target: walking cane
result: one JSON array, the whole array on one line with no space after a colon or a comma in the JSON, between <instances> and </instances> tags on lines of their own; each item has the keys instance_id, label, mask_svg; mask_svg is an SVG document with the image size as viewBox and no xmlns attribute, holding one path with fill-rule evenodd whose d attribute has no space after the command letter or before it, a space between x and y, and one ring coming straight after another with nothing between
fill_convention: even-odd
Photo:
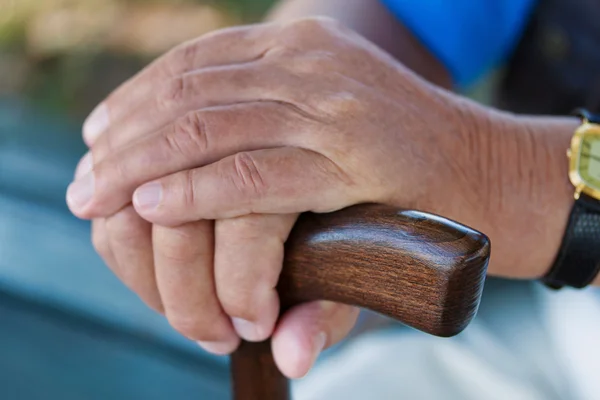
<instances>
[{"instance_id":1,"label":"walking cane","mask_svg":"<svg viewBox=\"0 0 600 400\"><path fill-rule=\"evenodd\" d=\"M473 230L442 218L419 212L402 210L380 205L360 205L330 214L305 214L300 217L287 243L283 270L278 287L283 311L298 303L319 300L328 300L365 308L396 319L410 326L431 334L444 337L456 335L464 329L476 314L484 282L490 251L489 241L485 236ZM290 398L288 381L278 370L272 357L270 341L259 343L244 342L231 357L234 400L286 400Z\"/></svg>"}]
</instances>

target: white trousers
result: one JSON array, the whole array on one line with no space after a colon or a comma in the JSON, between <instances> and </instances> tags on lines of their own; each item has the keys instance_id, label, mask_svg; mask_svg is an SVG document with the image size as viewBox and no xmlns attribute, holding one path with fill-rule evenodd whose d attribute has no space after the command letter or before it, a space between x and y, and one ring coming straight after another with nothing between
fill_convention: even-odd
<instances>
[{"instance_id":1,"label":"white trousers","mask_svg":"<svg viewBox=\"0 0 600 400\"><path fill-rule=\"evenodd\" d=\"M412 330L395 329L366 334L352 341L320 363L310 375L294 385L294 398L301 400L363 400L367 399L382 400L392 399L425 400L549 400L557 399L574 400L600 400L600 297L596 289L581 291L566 290L553 292L537 284L500 281L488 283L478 316L469 328L459 336L449 339L434 338Z\"/></svg>"}]
</instances>

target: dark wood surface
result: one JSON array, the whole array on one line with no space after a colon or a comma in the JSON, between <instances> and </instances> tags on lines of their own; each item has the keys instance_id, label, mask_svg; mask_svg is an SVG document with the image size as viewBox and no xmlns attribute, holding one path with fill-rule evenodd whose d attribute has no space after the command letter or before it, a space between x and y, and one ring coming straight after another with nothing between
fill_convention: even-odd
<instances>
[{"instance_id":1,"label":"dark wood surface","mask_svg":"<svg viewBox=\"0 0 600 400\"><path fill-rule=\"evenodd\" d=\"M489 240L482 234L461 225L439 217L414 211L403 210L381 205L360 205L329 214L305 214L301 216L287 243L284 267L278 288L284 309L302 302L318 300L329 300L349 304L384 314L415 328L434 335L446 337L456 335L464 329L476 314L485 278L490 252ZM277 370L272 359L269 341L257 344L244 343L232 357L235 400L284 400L288 398L286 380Z\"/></svg>"},{"instance_id":2,"label":"dark wood surface","mask_svg":"<svg viewBox=\"0 0 600 400\"><path fill-rule=\"evenodd\" d=\"M234 397L237 400L288 400L290 387L288 379L283 376L275 364L272 356L270 340L258 343L243 342L232 357L232 364L231 373Z\"/></svg>"}]
</instances>

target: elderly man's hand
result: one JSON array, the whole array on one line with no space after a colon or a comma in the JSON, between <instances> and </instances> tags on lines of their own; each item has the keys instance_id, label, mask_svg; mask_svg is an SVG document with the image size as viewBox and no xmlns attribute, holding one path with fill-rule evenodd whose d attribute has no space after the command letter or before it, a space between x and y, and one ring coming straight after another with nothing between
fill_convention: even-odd
<instances>
[{"instance_id":1,"label":"elderly man's hand","mask_svg":"<svg viewBox=\"0 0 600 400\"><path fill-rule=\"evenodd\" d=\"M275 328L280 306L275 288L281 268L284 243L299 213L306 211L329 212L362 202L379 202L464 217L485 209L486 205L469 208L471 199L485 199L486 188L478 181L482 174L494 173L470 155L490 147L483 132L492 116L484 109L426 83L362 37L327 19L307 19L287 24L266 24L220 31L177 47L113 93L92 115L83 129L92 153L81 162L76 180L68 190L68 203L75 215L94 220L94 241L99 252L120 277L155 309L163 310L174 327L212 352L225 353L233 351L241 338L260 341L273 334L275 358L283 372L292 378L305 374L321 349L341 339L353 325L358 312L350 307L325 303L308 304L289 311Z\"/></svg>"}]
</instances>

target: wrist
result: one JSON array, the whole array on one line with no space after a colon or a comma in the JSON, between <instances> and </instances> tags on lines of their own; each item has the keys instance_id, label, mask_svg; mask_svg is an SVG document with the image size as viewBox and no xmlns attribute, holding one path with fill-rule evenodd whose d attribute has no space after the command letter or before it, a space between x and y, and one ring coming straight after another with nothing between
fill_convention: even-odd
<instances>
[{"instance_id":1,"label":"wrist","mask_svg":"<svg viewBox=\"0 0 600 400\"><path fill-rule=\"evenodd\" d=\"M572 136L579 123L577 118L519 116L506 113L498 113L495 127L491 134L497 150L498 166L497 176L490 190L495 198L491 203L490 234L495 247L496 256L492 261L489 268L490 274L513 278L538 278L546 274L554 262L563 239L569 216L574 203L573 188L568 179L568 161L566 154Z\"/></svg>"}]
</instances>

